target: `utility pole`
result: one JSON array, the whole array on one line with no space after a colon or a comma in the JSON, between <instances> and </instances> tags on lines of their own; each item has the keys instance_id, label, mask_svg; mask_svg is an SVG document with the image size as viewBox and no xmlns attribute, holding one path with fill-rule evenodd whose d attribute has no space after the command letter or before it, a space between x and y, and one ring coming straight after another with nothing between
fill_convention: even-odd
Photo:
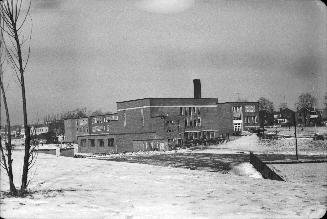
<instances>
[{"instance_id":1,"label":"utility pole","mask_svg":"<svg viewBox=\"0 0 327 219\"><path fill-rule=\"evenodd\" d=\"M295 141L296 153L296 158L298 161L298 154L297 139L297 129L296 125L297 127L296 120L296 112L294 112L293 116L294 124L295 132L294 133L295 137Z\"/></svg>"}]
</instances>

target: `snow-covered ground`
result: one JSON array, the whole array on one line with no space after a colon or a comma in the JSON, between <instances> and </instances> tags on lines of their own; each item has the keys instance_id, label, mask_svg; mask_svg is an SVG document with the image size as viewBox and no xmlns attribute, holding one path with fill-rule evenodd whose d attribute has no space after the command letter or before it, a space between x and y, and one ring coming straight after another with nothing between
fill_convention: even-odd
<instances>
[{"instance_id":1,"label":"snow-covered ground","mask_svg":"<svg viewBox=\"0 0 327 219\"><path fill-rule=\"evenodd\" d=\"M78 147L78 144L39 144L35 147L38 149L48 149L65 148L71 148ZM24 150L24 145L20 144L14 146L14 150Z\"/></svg>"},{"instance_id":2,"label":"snow-covered ground","mask_svg":"<svg viewBox=\"0 0 327 219\"><path fill-rule=\"evenodd\" d=\"M262 140L258 138L256 134L251 134L253 135L243 136L233 141L228 142L224 144L210 146L204 150L199 150L195 153L217 153L223 154L230 153L249 152L269 154L295 154L295 138L284 138L276 140ZM318 155L327 156L327 141L314 141L310 138L300 138L297 140L298 144L298 150L299 154L304 155Z\"/></svg>"},{"instance_id":3,"label":"snow-covered ground","mask_svg":"<svg viewBox=\"0 0 327 219\"><path fill-rule=\"evenodd\" d=\"M321 187L314 187L302 182L282 182L255 178L255 171L251 171L249 164L243 164L234 168L231 174L164 167L132 163L116 162L92 159L79 159L67 157L58 157L46 154L39 154L36 166L31 172L32 179L30 188L34 193L25 198L15 198L1 197L1 217L8 218L219 218L318 218L322 217L327 207L318 202L327 196L321 192ZM14 151L14 166L16 180L20 174L22 158L22 151ZM1 191L8 191L7 179L2 170L1 175Z\"/></svg>"},{"instance_id":4,"label":"snow-covered ground","mask_svg":"<svg viewBox=\"0 0 327 219\"><path fill-rule=\"evenodd\" d=\"M308 136L313 137L313 136L315 133L327 136L327 127L325 126L321 126L323 127L297 127L297 136L299 137L303 137ZM277 130L278 135L287 136L294 136L294 131L295 133L294 127L289 127L291 128L285 127L279 127L275 128L264 128L268 131L266 132L276 133Z\"/></svg>"}]
</instances>

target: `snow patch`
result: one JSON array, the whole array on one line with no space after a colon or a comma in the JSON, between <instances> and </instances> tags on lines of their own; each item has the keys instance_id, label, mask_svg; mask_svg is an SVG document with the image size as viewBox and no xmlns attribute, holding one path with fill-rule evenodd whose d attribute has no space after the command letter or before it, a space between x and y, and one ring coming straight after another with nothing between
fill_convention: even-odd
<instances>
[{"instance_id":1,"label":"snow patch","mask_svg":"<svg viewBox=\"0 0 327 219\"><path fill-rule=\"evenodd\" d=\"M241 164L234 166L231 171L233 173L236 175L242 176L246 176L254 178L263 178L261 174L254 168L252 164L248 163L241 163Z\"/></svg>"}]
</instances>

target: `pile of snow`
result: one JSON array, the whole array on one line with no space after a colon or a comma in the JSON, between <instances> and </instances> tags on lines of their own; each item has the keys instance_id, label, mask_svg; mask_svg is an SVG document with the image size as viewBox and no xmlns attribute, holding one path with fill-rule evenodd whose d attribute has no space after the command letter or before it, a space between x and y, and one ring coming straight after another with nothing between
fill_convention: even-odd
<instances>
[{"instance_id":1,"label":"pile of snow","mask_svg":"<svg viewBox=\"0 0 327 219\"><path fill-rule=\"evenodd\" d=\"M237 175L242 176L246 176L256 178L263 178L261 174L254 168L252 164L248 163L241 163L241 164L234 166L230 172Z\"/></svg>"}]
</instances>

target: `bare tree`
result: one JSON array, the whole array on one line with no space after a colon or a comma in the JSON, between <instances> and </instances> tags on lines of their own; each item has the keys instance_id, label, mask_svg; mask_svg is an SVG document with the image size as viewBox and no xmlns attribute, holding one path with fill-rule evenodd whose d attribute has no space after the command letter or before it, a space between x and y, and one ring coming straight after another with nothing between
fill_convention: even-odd
<instances>
[{"instance_id":1,"label":"bare tree","mask_svg":"<svg viewBox=\"0 0 327 219\"><path fill-rule=\"evenodd\" d=\"M266 98L262 97L258 99L259 107L259 122L261 127L263 127L267 125L273 125L274 119L273 115L274 107L273 102L272 102Z\"/></svg>"},{"instance_id":2,"label":"bare tree","mask_svg":"<svg viewBox=\"0 0 327 219\"><path fill-rule=\"evenodd\" d=\"M305 108L306 109L310 109L314 108L315 105L317 101L315 97L309 93L302 93L298 98L298 102L296 104L297 109L300 110Z\"/></svg>"},{"instance_id":3,"label":"bare tree","mask_svg":"<svg viewBox=\"0 0 327 219\"><path fill-rule=\"evenodd\" d=\"M4 24L2 28L5 35L4 40L6 43L6 49L7 55L12 65L21 89L21 93L23 109L23 115L25 134L25 143L24 162L23 167L22 180L20 192L21 194L25 193L27 188L28 182L28 173L29 169L32 164L32 160L35 156L31 156L31 150L32 150L30 142L31 138L30 133L30 128L28 125L27 108L26 103L25 80L25 72L28 62L30 54L30 47L28 42L31 38L31 32L29 37L25 37L24 27L29 16L30 12L31 0L2 0L0 3L0 13L2 20ZM24 45L27 43L27 47Z\"/></svg>"},{"instance_id":4,"label":"bare tree","mask_svg":"<svg viewBox=\"0 0 327 219\"><path fill-rule=\"evenodd\" d=\"M283 103L280 103L279 107L280 109L284 109L288 108L287 103L285 102L281 102Z\"/></svg>"},{"instance_id":5,"label":"bare tree","mask_svg":"<svg viewBox=\"0 0 327 219\"><path fill-rule=\"evenodd\" d=\"M17 195L17 190L14 184L13 172L12 165L13 160L12 158L12 154L11 133L11 128L9 112L6 95L4 87L3 78L3 61L4 59L2 57L4 53L3 36L1 29L0 30L0 95L1 93L0 99L2 98L4 105L6 117L7 137L5 144L5 149L2 145L2 140L0 135L0 139L1 162L1 167L4 168L8 176L10 188L10 192L13 196ZM1 124L1 107L0 109L0 126ZM2 27L2 21L0 16L0 24ZM0 103L1 105L1 100Z\"/></svg>"},{"instance_id":6,"label":"bare tree","mask_svg":"<svg viewBox=\"0 0 327 219\"><path fill-rule=\"evenodd\" d=\"M273 102L267 99L268 98L260 97L258 101L259 103L259 110L262 111L266 111L270 113L273 113L274 109L274 107Z\"/></svg>"}]
</instances>

